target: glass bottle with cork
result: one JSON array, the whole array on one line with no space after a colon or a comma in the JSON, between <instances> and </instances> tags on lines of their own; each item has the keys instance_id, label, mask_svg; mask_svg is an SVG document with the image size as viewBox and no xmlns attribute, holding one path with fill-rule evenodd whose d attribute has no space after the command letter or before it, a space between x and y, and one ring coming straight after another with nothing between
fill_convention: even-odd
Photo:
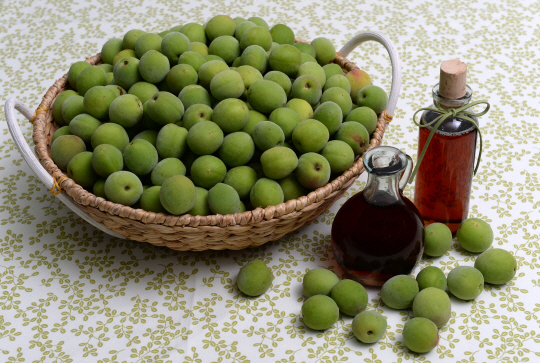
<instances>
[{"instance_id":1,"label":"glass bottle with cork","mask_svg":"<svg viewBox=\"0 0 540 363\"><path fill-rule=\"evenodd\" d=\"M456 59L443 62L440 68L440 82L433 87L433 105L416 111L423 111L419 125L416 121L416 112L413 119L419 127L418 160L415 170L412 174L411 181L416 175L414 203L423 217L426 225L437 222L446 224L452 232L456 232L461 222L468 217L469 204L473 175L477 169L481 154L481 137L477 118L488 112L489 106L485 100L470 103L473 91L466 83L467 65ZM487 104L485 110L479 113L472 112L471 107L482 103ZM480 138L480 154L475 168L475 153L478 135Z\"/></svg>"}]
</instances>

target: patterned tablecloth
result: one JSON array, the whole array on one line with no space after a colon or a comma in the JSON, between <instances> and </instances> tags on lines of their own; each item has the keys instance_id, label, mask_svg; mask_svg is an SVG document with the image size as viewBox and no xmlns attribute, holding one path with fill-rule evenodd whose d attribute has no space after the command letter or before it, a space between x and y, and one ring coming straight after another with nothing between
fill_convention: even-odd
<instances>
[{"instance_id":1,"label":"patterned tablecloth","mask_svg":"<svg viewBox=\"0 0 540 363\"><path fill-rule=\"evenodd\" d=\"M470 215L490 222L495 232L494 245L513 252L520 266L515 278L505 286L488 286L476 300L467 303L453 298L451 321L440 330L440 346L425 355L412 354L403 344L401 330L413 312L392 310L380 304L379 289L369 289L369 307L388 317L386 337L371 346L360 343L352 335L350 317L342 316L332 329L317 333L304 326L300 312L302 298L301 278L309 268L326 267L337 271L330 244L330 229L335 213L347 198L363 188L365 178L358 179L345 197L310 225L263 247L238 251L187 253L111 238L80 220L45 189L32 173L11 140L2 111L0 155L0 362L331 362L340 361L373 362L540 362L540 261L540 182L537 175L540 167L540 76L540 1L424 1L420 0L295 2L282 0L252 1L60 1L4 0L0 6L0 100L14 95L35 109L49 86L67 71L71 63L99 52L104 41L134 28L157 32L189 21L203 22L219 13L248 17L257 14L271 23L287 23L303 40L327 35L339 48L355 33L365 30L381 30L395 42L403 63L403 86L395 117L383 141L413 155L417 149L417 129L410 120L414 110L431 103L431 88L437 81L440 62L455 57L467 62L474 100L489 99L493 108L482 120L485 151L480 170L474 179ZM248 299L238 293L235 282L240 266L255 258L264 259L276 275L271 289L261 297ZM348 57L373 76L374 83L390 90L390 62L382 46L370 41ZM432 264L447 272L458 265L473 265L476 255L465 252L455 244L442 258L424 259L415 271ZM26 138L31 141L31 125L20 115ZM411 197L410 185L405 194Z\"/></svg>"}]
</instances>

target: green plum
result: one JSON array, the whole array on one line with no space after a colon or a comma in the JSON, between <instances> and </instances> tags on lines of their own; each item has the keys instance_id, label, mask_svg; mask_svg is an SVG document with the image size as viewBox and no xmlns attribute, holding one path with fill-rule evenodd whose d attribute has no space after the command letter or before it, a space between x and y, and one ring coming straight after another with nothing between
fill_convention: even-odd
<instances>
[{"instance_id":1,"label":"green plum","mask_svg":"<svg viewBox=\"0 0 540 363\"><path fill-rule=\"evenodd\" d=\"M256 146L262 151L265 151L269 149L274 147L283 145L285 138L284 134L281 128L276 124L270 121L264 121L257 123L253 131L252 136Z\"/></svg>"},{"instance_id":2,"label":"green plum","mask_svg":"<svg viewBox=\"0 0 540 363\"><path fill-rule=\"evenodd\" d=\"M302 53L298 49L291 45L287 44L283 44L278 46L272 50L269 56L269 63L270 67L274 70L280 71L284 73L290 77L295 77L300 67L302 59Z\"/></svg>"},{"instance_id":3,"label":"green plum","mask_svg":"<svg viewBox=\"0 0 540 363\"><path fill-rule=\"evenodd\" d=\"M79 74L77 78L76 85L77 92L84 97L87 91L96 86L107 86L107 79L105 71L101 68L97 66L91 66L83 69Z\"/></svg>"},{"instance_id":4,"label":"green plum","mask_svg":"<svg viewBox=\"0 0 540 363\"><path fill-rule=\"evenodd\" d=\"M284 24L275 24L270 30L271 37L273 42L280 44L294 44L295 40L295 35L291 28Z\"/></svg>"},{"instance_id":5,"label":"green plum","mask_svg":"<svg viewBox=\"0 0 540 363\"><path fill-rule=\"evenodd\" d=\"M57 138L64 135L71 135L70 131L69 130L69 126L62 126L55 131L51 139L50 145L52 145Z\"/></svg>"},{"instance_id":6,"label":"green plum","mask_svg":"<svg viewBox=\"0 0 540 363\"><path fill-rule=\"evenodd\" d=\"M367 131L364 126L356 122L352 121L348 121L343 123L338 130L335 135L335 139L343 141L350 145L353 150L355 155L360 155L366 150L369 145L370 140L369 135Z\"/></svg>"},{"instance_id":7,"label":"green plum","mask_svg":"<svg viewBox=\"0 0 540 363\"><path fill-rule=\"evenodd\" d=\"M184 106L179 98L171 93L162 91L157 93L149 100L148 99L147 108L148 114L153 121L161 125L164 125L180 121L184 113Z\"/></svg>"},{"instance_id":8,"label":"green plum","mask_svg":"<svg viewBox=\"0 0 540 363\"><path fill-rule=\"evenodd\" d=\"M110 106L109 111L109 118L111 122L118 124L125 128L134 126L140 122L143 116L143 105L139 99L135 96L130 94L126 94L121 96L114 99Z\"/></svg>"},{"instance_id":9,"label":"green plum","mask_svg":"<svg viewBox=\"0 0 540 363\"><path fill-rule=\"evenodd\" d=\"M309 192L297 179L293 172L286 177L278 181L279 184L282 189L284 196L284 201L286 202L290 200L297 199L308 194Z\"/></svg>"},{"instance_id":10,"label":"green plum","mask_svg":"<svg viewBox=\"0 0 540 363\"><path fill-rule=\"evenodd\" d=\"M248 198L251 190L253 186L257 180L257 174L254 169L248 166L240 166L232 168L228 171L222 183L229 185L235 189L241 199Z\"/></svg>"},{"instance_id":11,"label":"green plum","mask_svg":"<svg viewBox=\"0 0 540 363\"><path fill-rule=\"evenodd\" d=\"M336 303L342 313L353 317L366 309L368 301L368 295L366 289L358 282L349 279L345 279L340 281L332 288L330 296Z\"/></svg>"},{"instance_id":12,"label":"green plum","mask_svg":"<svg viewBox=\"0 0 540 363\"><path fill-rule=\"evenodd\" d=\"M67 168L67 175L76 183L86 189L92 188L95 183L99 178L92 166L92 152L85 151L75 155L69 162Z\"/></svg>"},{"instance_id":13,"label":"green plum","mask_svg":"<svg viewBox=\"0 0 540 363\"><path fill-rule=\"evenodd\" d=\"M196 187L196 200L195 204L192 209L187 213L194 216L206 216L211 214L208 204L208 192L205 188Z\"/></svg>"},{"instance_id":14,"label":"green plum","mask_svg":"<svg viewBox=\"0 0 540 363\"><path fill-rule=\"evenodd\" d=\"M205 29L203 26L197 23L186 23L179 32L187 36L190 42L197 42L206 43L207 39Z\"/></svg>"},{"instance_id":15,"label":"green plum","mask_svg":"<svg viewBox=\"0 0 540 363\"><path fill-rule=\"evenodd\" d=\"M452 234L449 228L445 224L439 223L433 223L425 227L424 232L424 245L425 243L424 252L425 254L432 257L439 257L443 255L451 248L452 244Z\"/></svg>"},{"instance_id":16,"label":"green plum","mask_svg":"<svg viewBox=\"0 0 540 363\"><path fill-rule=\"evenodd\" d=\"M326 158L329 163L332 173L342 173L348 169L353 165L355 156L354 152L350 146L346 143L342 141L338 140L332 140L327 143L320 152L322 156Z\"/></svg>"},{"instance_id":17,"label":"green plum","mask_svg":"<svg viewBox=\"0 0 540 363\"><path fill-rule=\"evenodd\" d=\"M323 103L329 101L331 101L337 104L341 107L344 117L352 110L352 101L348 92L342 88L338 87L332 87L323 92L322 97L321 95L320 102Z\"/></svg>"},{"instance_id":18,"label":"green plum","mask_svg":"<svg viewBox=\"0 0 540 363\"><path fill-rule=\"evenodd\" d=\"M292 87L292 83L291 80L285 73L277 71L270 71L264 75L264 79L278 83L284 90L286 95L288 96L291 92Z\"/></svg>"},{"instance_id":19,"label":"green plum","mask_svg":"<svg viewBox=\"0 0 540 363\"><path fill-rule=\"evenodd\" d=\"M175 158L165 158L158 163L154 168L151 173L151 180L153 184L157 186L161 186L164 181L170 177L177 175L186 175L186 168L183 163L179 159Z\"/></svg>"},{"instance_id":20,"label":"green plum","mask_svg":"<svg viewBox=\"0 0 540 363\"><path fill-rule=\"evenodd\" d=\"M140 74L139 70L139 66L140 62L137 58L131 57L124 57L119 60L115 65L113 70L114 80L116 85L120 86L124 89L130 89L132 85L143 80Z\"/></svg>"},{"instance_id":21,"label":"green plum","mask_svg":"<svg viewBox=\"0 0 540 363\"><path fill-rule=\"evenodd\" d=\"M198 80L198 73L191 65L187 64L178 64L170 69L165 79L170 90L170 93L177 95L187 86L192 85L196 85Z\"/></svg>"},{"instance_id":22,"label":"green plum","mask_svg":"<svg viewBox=\"0 0 540 363\"><path fill-rule=\"evenodd\" d=\"M105 182L104 191L106 196L109 201L127 206L131 206L138 202L143 192L143 186L138 176L128 171L118 171L108 176Z\"/></svg>"},{"instance_id":23,"label":"green plum","mask_svg":"<svg viewBox=\"0 0 540 363\"><path fill-rule=\"evenodd\" d=\"M117 124L113 123L105 123L100 126L96 129L92 135L91 140L91 145L95 150L98 145L105 144L109 144L114 146L122 152L123 152L126 146L129 142L129 137L125 129L121 126Z\"/></svg>"},{"instance_id":24,"label":"green plum","mask_svg":"<svg viewBox=\"0 0 540 363\"><path fill-rule=\"evenodd\" d=\"M188 131L186 128L178 126L174 124L167 124L158 133L156 141L156 148L160 158L180 158L184 155L188 148Z\"/></svg>"},{"instance_id":25,"label":"green plum","mask_svg":"<svg viewBox=\"0 0 540 363\"><path fill-rule=\"evenodd\" d=\"M287 101L287 97L283 88L278 84L272 81L264 80L264 79L256 82L251 85L247 92L247 99L250 105L256 110L262 113L270 113L277 108L284 107Z\"/></svg>"},{"instance_id":26,"label":"green plum","mask_svg":"<svg viewBox=\"0 0 540 363\"><path fill-rule=\"evenodd\" d=\"M66 171L70 161L74 156L78 154L86 151L86 146L83 140L77 136L73 135L63 135L65 136L60 136L52 143L51 148L51 157L54 162L58 167L61 171Z\"/></svg>"},{"instance_id":27,"label":"green plum","mask_svg":"<svg viewBox=\"0 0 540 363\"><path fill-rule=\"evenodd\" d=\"M331 328L337 321L339 317L339 308L333 299L325 295L315 295L306 300L302 306L302 312L304 324L308 327L314 330L323 330Z\"/></svg>"},{"instance_id":28,"label":"green plum","mask_svg":"<svg viewBox=\"0 0 540 363\"><path fill-rule=\"evenodd\" d=\"M343 116L342 109L335 103L331 101L326 101L328 102L321 103L316 109L313 114L313 119L320 121L327 128L330 135L333 135L339 129L341 125L343 120Z\"/></svg>"},{"instance_id":29,"label":"green plum","mask_svg":"<svg viewBox=\"0 0 540 363\"><path fill-rule=\"evenodd\" d=\"M131 86L128 92L129 94L134 95L139 99L142 104L149 100L152 96L159 92L158 88L153 84L146 82L138 82Z\"/></svg>"},{"instance_id":30,"label":"green plum","mask_svg":"<svg viewBox=\"0 0 540 363\"><path fill-rule=\"evenodd\" d=\"M257 111L253 110L249 110L248 116L248 120L242 130L240 130L249 134L253 137L253 132L256 125L260 122L264 121L268 121L268 118L263 114Z\"/></svg>"},{"instance_id":31,"label":"green plum","mask_svg":"<svg viewBox=\"0 0 540 363\"><path fill-rule=\"evenodd\" d=\"M479 296L483 290L484 286L484 278L482 274L478 269L470 266L458 266L450 271L447 277L448 290L457 298L463 300L472 300Z\"/></svg>"},{"instance_id":32,"label":"green plum","mask_svg":"<svg viewBox=\"0 0 540 363\"><path fill-rule=\"evenodd\" d=\"M327 64L323 66L323 70L325 71L327 82L332 76L337 75L344 75L344 73L341 67L337 64L331 63L332 64ZM349 86L350 88L350 83Z\"/></svg>"},{"instance_id":33,"label":"green plum","mask_svg":"<svg viewBox=\"0 0 540 363\"><path fill-rule=\"evenodd\" d=\"M275 181L270 179L264 178L260 178L253 186L250 192L250 201L253 207L256 208L260 207L265 208L269 206L277 205L284 202L284 197L283 192L279 184Z\"/></svg>"},{"instance_id":34,"label":"green plum","mask_svg":"<svg viewBox=\"0 0 540 363\"><path fill-rule=\"evenodd\" d=\"M238 212L240 205L240 199L238 194L234 188L229 185L222 183L218 183L208 191L208 203L210 210L213 214L220 214L224 215L229 214L233 214Z\"/></svg>"},{"instance_id":35,"label":"green plum","mask_svg":"<svg viewBox=\"0 0 540 363\"><path fill-rule=\"evenodd\" d=\"M265 176L271 179L281 179L292 173L296 168L298 164L298 159L294 151L286 147L278 146L265 150L260 159Z\"/></svg>"},{"instance_id":36,"label":"green plum","mask_svg":"<svg viewBox=\"0 0 540 363\"><path fill-rule=\"evenodd\" d=\"M134 50L135 49L135 45L138 39L145 34L147 33L143 31L138 29L133 29L131 30L130 30L124 35L123 40L123 49L130 49Z\"/></svg>"},{"instance_id":37,"label":"green plum","mask_svg":"<svg viewBox=\"0 0 540 363\"><path fill-rule=\"evenodd\" d=\"M208 41L212 41L216 38L220 36L226 35L233 36L236 28L236 24L233 19L229 16L225 15L217 15L210 19L206 25L205 29Z\"/></svg>"},{"instance_id":38,"label":"green plum","mask_svg":"<svg viewBox=\"0 0 540 363\"><path fill-rule=\"evenodd\" d=\"M210 88L210 84L213 78L219 73L225 70L230 70L227 64L221 61L217 60L212 60L203 64L200 68L198 73L200 85L208 89Z\"/></svg>"},{"instance_id":39,"label":"green plum","mask_svg":"<svg viewBox=\"0 0 540 363\"><path fill-rule=\"evenodd\" d=\"M210 83L210 90L213 96L218 100L224 100L230 98L238 98L244 94L245 88L243 79L240 73L236 71L230 70L224 70L215 76Z\"/></svg>"},{"instance_id":40,"label":"green plum","mask_svg":"<svg viewBox=\"0 0 540 363\"><path fill-rule=\"evenodd\" d=\"M384 303L391 308L400 310L401 309L407 309L411 307L415 297L419 291L418 283L413 277L406 275L398 275L387 280L381 289L381 297Z\"/></svg>"},{"instance_id":41,"label":"green plum","mask_svg":"<svg viewBox=\"0 0 540 363\"><path fill-rule=\"evenodd\" d=\"M239 131L244 127L247 122L249 115L249 111L247 105L241 100L233 98L228 98L218 103L214 108L212 116L212 121L216 124L225 132L229 133ZM230 71L235 73L234 71Z\"/></svg>"},{"instance_id":42,"label":"green plum","mask_svg":"<svg viewBox=\"0 0 540 363\"><path fill-rule=\"evenodd\" d=\"M337 87L344 89L346 92L350 94L350 89L351 87L349 82L347 78L342 74L336 74L329 78L324 85L323 90L324 91L325 91L330 88ZM325 72L325 76L326 78L326 74Z\"/></svg>"},{"instance_id":43,"label":"green plum","mask_svg":"<svg viewBox=\"0 0 540 363\"><path fill-rule=\"evenodd\" d=\"M185 113L183 117L184 127L189 131L192 126L201 121L211 121L212 119L213 112L212 108L204 104L195 104L187 108Z\"/></svg>"},{"instance_id":44,"label":"green plum","mask_svg":"<svg viewBox=\"0 0 540 363\"><path fill-rule=\"evenodd\" d=\"M348 113L345 118L345 121L355 121L363 125L366 129L370 135L375 131L378 122L378 118L376 113L371 109L367 107L357 107Z\"/></svg>"},{"instance_id":45,"label":"green plum","mask_svg":"<svg viewBox=\"0 0 540 363\"><path fill-rule=\"evenodd\" d=\"M352 322L352 327L353 333L358 340L364 343L371 344L380 340L385 334L387 326L387 322L386 318L376 311L364 311L355 316Z\"/></svg>"},{"instance_id":46,"label":"green plum","mask_svg":"<svg viewBox=\"0 0 540 363\"><path fill-rule=\"evenodd\" d=\"M223 181L227 172L227 169L224 163L216 157L211 155L203 155L195 160L192 165L190 175L195 185L209 190L215 185Z\"/></svg>"},{"instance_id":47,"label":"green plum","mask_svg":"<svg viewBox=\"0 0 540 363\"><path fill-rule=\"evenodd\" d=\"M255 150L255 146L253 140L249 134L240 131L231 133L224 137L223 142L218 152L219 158L229 167L234 167L247 164L251 159Z\"/></svg>"},{"instance_id":48,"label":"green plum","mask_svg":"<svg viewBox=\"0 0 540 363\"><path fill-rule=\"evenodd\" d=\"M92 165L96 173L101 177L106 178L115 172L123 170L124 165L122 152L114 146L109 144L100 144L95 147L92 156Z\"/></svg>"},{"instance_id":49,"label":"green plum","mask_svg":"<svg viewBox=\"0 0 540 363\"><path fill-rule=\"evenodd\" d=\"M216 123L209 121L201 121L192 126L189 131L187 137L187 142L190 150L199 155L208 155L213 153L219 149L223 142L224 137L223 132Z\"/></svg>"},{"instance_id":50,"label":"green plum","mask_svg":"<svg viewBox=\"0 0 540 363\"><path fill-rule=\"evenodd\" d=\"M161 45L161 50L165 58L169 61L167 64L174 65L178 64L180 56L184 53L192 50L191 41L186 35L179 32L173 32L166 35L163 39ZM160 59L159 64L165 63Z\"/></svg>"},{"instance_id":51,"label":"green plum","mask_svg":"<svg viewBox=\"0 0 540 363\"><path fill-rule=\"evenodd\" d=\"M420 317L415 317L405 323L403 330L403 338L405 346L415 353L426 353L437 347L439 340L439 336L437 326L431 320Z\"/></svg>"},{"instance_id":52,"label":"green plum","mask_svg":"<svg viewBox=\"0 0 540 363\"><path fill-rule=\"evenodd\" d=\"M427 287L419 292L414 299L412 308L415 317L421 317L429 319L434 322L437 326L439 328L443 327L449 320L451 316L451 305L449 297L445 291L434 287Z\"/></svg>"},{"instance_id":53,"label":"green plum","mask_svg":"<svg viewBox=\"0 0 540 363\"><path fill-rule=\"evenodd\" d=\"M304 187L313 190L323 186L329 181L331 174L331 169L329 164L325 157L319 154L311 152L309 152L300 156L297 169L296 169L295 173L298 180Z\"/></svg>"},{"instance_id":54,"label":"green plum","mask_svg":"<svg viewBox=\"0 0 540 363\"><path fill-rule=\"evenodd\" d=\"M178 60L178 64L186 64L192 66L194 70L198 73L198 72L200 68L206 61L202 55L196 52L192 51L187 51L181 54Z\"/></svg>"},{"instance_id":55,"label":"green plum","mask_svg":"<svg viewBox=\"0 0 540 363\"><path fill-rule=\"evenodd\" d=\"M191 85L184 87L178 96L186 110L192 105L197 104L203 104L208 106L212 106L211 97L206 89L199 85Z\"/></svg>"},{"instance_id":56,"label":"green plum","mask_svg":"<svg viewBox=\"0 0 540 363\"><path fill-rule=\"evenodd\" d=\"M74 117L69 124L69 128L70 134L75 135L81 138L87 145L91 145L91 139L93 132L102 124L99 120L87 114L81 114Z\"/></svg>"},{"instance_id":57,"label":"green plum","mask_svg":"<svg viewBox=\"0 0 540 363\"><path fill-rule=\"evenodd\" d=\"M363 88L358 92L357 99L357 106L365 106L370 108L377 114L379 114L386 109L386 107L388 100L388 96L385 91L381 88L377 86L370 85Z\"/></svg>"},{"instance_id":58,"label":"green plum","mask_svg":"<svg viewBox=\"0 0 540 363\"><path fill-rule=\"evenodd\" d=\"M486 251L492 244L494 237L492 228L488 223L478 218L468 218L461 223L456 233L457 240L462 248L473 253L480 253Z\"/></svg>"},{"instance_id":59,"label":"green plum","mask_svg":"<svg viewBox=\"0 0 540 363\"><path fill-rule=\"evenodd\" d=\"M77 90L77 87L76 82L79 75L84 69L91 66L88 62L82 61L77 61L71 65L69 70L68 71L68 82L73 89Z\"/></svg>"},{"instance_id":60,"label":"green plum","mask_svg":"<svg viewBox=\"0 0 540 363\"><path fill-rule=\"evenodd\" d=\"M309 56L315 57L316 53L314 48L309 44L307 43L299 42L297 43L291 44L301 51L301 53L311 55Z\"/></svg>"},{"instance_id":61,"label":"green plum","mask_svg":"<svg viewBox=\"0 0 540 363\"><path fill-rule=\"evenodd\" d=\"M161 48L162 38L158 34L152 33L146 33L138 38L135 44L134 50L135 50L136 57L140 59L145 53L151 50L155 50L156 51L161 52Z\"/></svg>"},{"instance_id":62,"label":"green plum","mask_svg":"<svg viewBox=\"0 0 540 363\"><path fill-rule=\"evenodd\" d=\"M149 175L158 162L158 154L156 148L146 140L138 139L129 143L124 150L124 163L128 170L139 176Z\"/></svg>"},{"instance_id":63,"label":"green plum","mask_svg":"<svg viewBox=\"0 0 540 363\"><path fill-rule=\"evenodd\" d=\"M300 116L301 121L308 119L312 119L314 112L312 106L306 101L302 99L296 98L292 98L294 99L291 99L287 102L286 107L290 108L296 111Z\"/></svg>"},{"instance_id":64,"label":"green plum","mask_svg":"<svg viewBox=\"0 0 540 363\"><path fill-rule=\"evenodd\" d=\"M315 39L311 42L311 46L315 49L317 62L322 66L326 65L334 60L336 56L336 52L334 47L331 41L324 37L320 37Z\"/></svg>"},{"instance_id":65,"label":"green plum","mask_svg":"<svg viewBox=\"0 0 540 363\"><path fill-rule=\"evenodd\" d=\"M515 275L517 267L517 263L515 257L508 251L498 248L493 248L484 252L476 259L474 267L480 271L484 278L485 282L497 285L505 284L511 280Z\"/></svg>"},{"instance_id":66,"label":"green plum","mask_svg":"<svg viewBox=\"0 0 540 363\"><path fill-rule=\"evenodd\" d=\"M274 110L269 116L269 120L277 124L282 130L284 134L286 141L291 140L293 131L300 122L300 117L297 112L292 109L286 107L282 107Z\"/></svg>"},{"instance_id":67,"label":"green plum","mask_svg":"<svg viewBox=\"0 0 540 363\"><path fill-rule=\"evenodd\" d=\"M292 138L295 147L300 153L319 152L329 140L329 132L326 126L319 121L313 119L309 119L300 122L293 131Z\"/></svg>"},{"instance_id":68,"label":"green plum","mask_svg":"<svg viewBox=\"0 0 540 363\"><path fill-rule=\"evenodd\" d=\"M83 101L83 106L86 112L92 116L100 120L104 120L108 118L109 114L109 108L111 104L116 98L116 94L110 89L106 87L101 86L97 86L88 90L85 95Z\"/></svg>"},{"instance_id":69,"label":"green plum","mask_svg":"<svg viewBox=\"0 0 540 363\"><path fill-rule=\"evenodd\" d=\"M351 87L350 96L352 100L357 100L358 92L363 88L367 86L371 85L371 79L369 75L364 71L360 69L353 69L345 75L349 82Z\"/></svg>"},{"instance_id":70,"label":"green plum","mask_svg":"<svg viewBox=\"0 0 540 363\"><path fill-rule=\"evenodd\" d=\"M319 82L315 77L308 75L301 75L292 83L291 96L293 98L297 98L302 99L308 102L312 107L318 104L321 99L322 92L322 88Z\"/></svg>"},{"instance_id":71,"label":"green plum","mask_svg":"<svg viewBox=\"0 0 540 363\"><path fill-rule=\"evenodd\" d=\"M57 124L61 126L69 124L68 123L63 117L62 114L62 106L65 100L67 100L69 97L78 95L76 91L70 90L66 90L59 94L56 98L53 104L52 111L53 118L57 123ZM83 109L84 107L84 102L83 104Z\"/></svg>"},{"instance_id":72,"label":"green plum","mask_svg":"<svg viewBox=\"0 0 540 363\"><path fill-rule=\"evenodd\" d=\"M165 180L161 186L159 198L164 208L170 213L174 215L181 215L191 210L195 204L197 195L195 186L191 180L182 175L175 175Z\"/></svg>"},{"instance_id":73,"label":"green plum","mask_svg":"<svg viewBox=\"0 0 540 363\"><path fill-rule=\"evenodd\" d=\"M434 266L430 266L421 270L418 274L416 278L420 291L426 288L431 287L437 288L445 291L447 287L447 281L446 277L444 273L440 268Z\"/></svg>"},{"instance_id":74,"label":"green plum","mask_svg":"<svg viewBox=\"0 0 540 363\"><path fill-rule=\"evenodd\" d=\"M330 295L333 288L339 281L339 279L334 272L324 268L319 268L315 269L311 269L304 275L302 285L303 283L303 289L304 295L308 298L312 296L319 295Z\"/></svg>"},{"instance_id":75,"label":"green plum","mask_svg":"<svg viewBox=\"0 0 540 363\"><path fill-rule=\"evenodd\" d=\"M241 54L239 41L232 36L227 35L223 35L216 38L211 42L208 49L209 55L216 55L223 59L227 64L231 64Z\"/></svg>"},{"instance_id":76,"label":"green plum","mask_svg":"<svg viewBox=\"0 0 540 363\"><path fill-rule=\"evenodd\" d=\"M140 206L143 210L156 213L167 213L166 209L162 206L160 199L160 194L161 186L153 186L143 191L143 192L140 198Z\"/></svg>"},{"instance_id":77,"label":"green plum","mask_svg":"<svg viewBox=\"0 0 540 363\"><path fill-rule=\"evenodd\" d=\"M271 285L274 277L270 268L261 260L252 260L243 266L240 270L237 279L237 288L243 293L248 296L259 296L266 292Z\"/></svg>"},{"instance_id":78,"label":"green plum","mask_svg":"<svg viewBox=\"0 0 540 363\"><path fill-rule=\"evenodd\" d=\"M170 70L170 65L169 60L166 56L159 52L155 50L149 50L140 58L139 67L139 72L142 78L146 81L150 83L156 84L164 80ZM178 60L177 58L172 64L177 64ZM175 34L176 33L172 33L168 35Z\"/></svg>"}]
</instances>

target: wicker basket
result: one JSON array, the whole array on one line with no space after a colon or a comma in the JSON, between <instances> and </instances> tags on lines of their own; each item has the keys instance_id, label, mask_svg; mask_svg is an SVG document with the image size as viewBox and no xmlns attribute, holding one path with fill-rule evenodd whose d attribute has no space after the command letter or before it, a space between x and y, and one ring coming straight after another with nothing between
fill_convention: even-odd
<instances>
[{"instance_id":1,"label":"wicker basket","mask_svg":"<svg viewBox=\"0 0 540 363\"><path fill-rule=\"evenodd\" d=\"M362 159L358 157L353 166L336 179L324 186L296 200L292 200L278 205L230 215L192 216L188 215L178 216L158 214L113 203L86 191L61 172L50 157L50 146L52 134L59 127L52 119L52 105L57 95L66 89L67 75L63 76L47 92L35 113L14 97L7 100L5 110L9 128L13 138L25 159L38 178L72 210L88 222L107 233L119 238L139 241L183 251L192 250L199 251L203 250L240 249L256 246L279 238L314 220L344 194L347 189L363 171ZM391 119L398 97L400 86L400 66L397 52L392 42L383 34L376 32L366 32L357 35L342 48L334 61L344 69L345 73L358 67L343 57L357 46L366 40L375 40L384 45L389 52L392 65L392 86L387 109L380 115L376 129L370 142L369 148L380 145L387 124ZM34 123L33 137L37 159L24 139L16 120L14 109L18 110ZM100 54L85 60L91 64L99 64Z\"/></svg>"}]
</instances>

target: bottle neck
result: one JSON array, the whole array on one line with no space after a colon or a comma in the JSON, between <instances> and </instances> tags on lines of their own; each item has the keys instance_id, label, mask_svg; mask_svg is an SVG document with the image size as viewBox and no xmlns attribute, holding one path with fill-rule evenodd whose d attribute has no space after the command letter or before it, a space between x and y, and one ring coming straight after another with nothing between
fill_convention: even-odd
<instances>
[{"instance_id":1,"label":"bottle neck","mask_svg":"<svg viewBox=\"0 0 540 363\"><path fill-rule=\"evenodd\" d=\"M401 201L401 198L398 185L402 173L397 173L392 175L380 176L369 174L367 184L363 192L363 194L367 202L374 205L383 206L388 206Z\"/></svg>"},{"instance_id":2,"label":"bottle neck","mask_svg":"<svg viewBox=\"0 0 540 363\"><path fill-rule=\"evenodd\" d=\"M467 84L466 88L465 95L458 99L454 99L446 98L440 94L439 89L439 85L438 83L433 87L432 92L434 103L438 103L441 107L445 109L452 108L458 108L463 106L471 102L473 91Z\"/></svg>"}]
</instances>

